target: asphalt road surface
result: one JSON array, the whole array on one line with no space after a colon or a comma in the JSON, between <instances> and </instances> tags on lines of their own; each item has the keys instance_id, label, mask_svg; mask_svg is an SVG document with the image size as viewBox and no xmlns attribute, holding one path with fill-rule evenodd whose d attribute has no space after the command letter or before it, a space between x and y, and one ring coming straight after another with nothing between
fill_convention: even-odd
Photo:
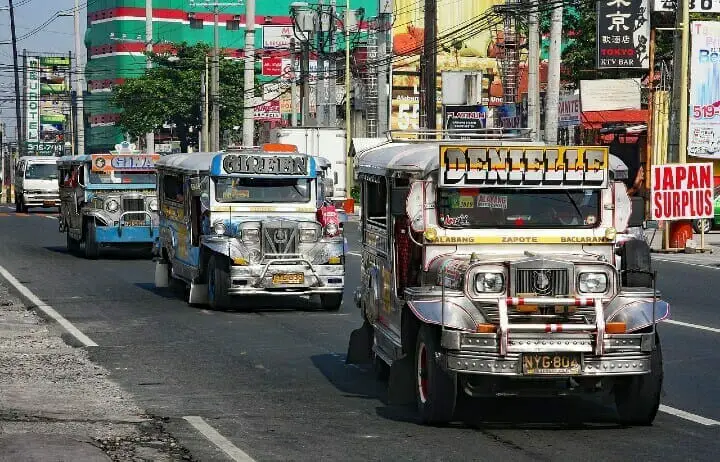
<instances>
[{"instance_id":1,"label":"asphalt road surface","mask_svg":"<svg viewBox=\"0 0 720 462\"><path fill-rule=\"evenodd\" d=\"M89 348L93 360L113 372L113 378L151 414L166 417L172 434L200 460L234 460L274 460L310 461L331 460L437 461L442 460L717 460L720 449L720 401L717 397L720 356L720 284L716 283L720 267L669 262L655 263L660 275L659 287L671 305L673 320L686 324L663 324L660 329L665 360L663 407L652 428L621 428L614 423L614 409L607 398L576 399L476 401L462 404L468 423L441 428L419 426L412 408L385 404L386 387L370 369L343 364L350 332L362 323L350 296L360 276L356 225L349 223L347 233L352 253L348 257L346 298L340 313L323 313L313 304L300 300L294 305L263 307L258 300L249 301L246 312L217 312L190 307L181 300L153 288L154 265L146 256L124 257L115 253L93 262L67 253L53 213L39 211L23 215L4 207L0 209L0 265L99 346Z\"/></svg>"}]
</instances>

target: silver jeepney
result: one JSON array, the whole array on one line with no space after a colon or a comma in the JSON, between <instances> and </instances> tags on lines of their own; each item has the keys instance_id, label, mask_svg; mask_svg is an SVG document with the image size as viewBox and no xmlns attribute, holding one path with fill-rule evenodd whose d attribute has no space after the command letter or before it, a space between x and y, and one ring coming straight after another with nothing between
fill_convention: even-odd
<instances>
[{"instance_id":1,"label":"silver jeepney","mask_svg":"<svg viewBox=\"0 0 720 462\"><path fill-rule=\"evenodd\" d=\"M616 236L642 221L644 208L629 197L620 177L627 169L603 147L548 147L524 141L392 141L360 154L356 160L356 173L362 185L362 279L354 297L365 323L351 335L348 363L375 362L380 368L391 367L390 395L415 402L424 423L452 421L459 391L472 396L532 396L605 390L613 393L620 421L631 424L651 424L658 409L662 379L662 358L656 323L669 316L669 304L657 299L647 244L640 239L620 240Z\"/></svg>"},{"instance_id":2,"label":"silver jeepney","mask_svg":"<svg viewBox=\"0 0 720 462\"><path fill-rule=\"evenodd\" d=\"M194 303L207 303L216 308L242 307L245 302L241 296L319 296L323 309L336 311L341 307L345 278L345 242L338 213L326 202L325 191L332 191L324 174L328 165L324 159L306 156L288 148L274 147L233 150L226 153L198 153L167 156L158 162L160 207L160 236L156 248L157 263L156 284L161 287L175 281L189 286L189 302Z\"/></svg>"}]
</instances>

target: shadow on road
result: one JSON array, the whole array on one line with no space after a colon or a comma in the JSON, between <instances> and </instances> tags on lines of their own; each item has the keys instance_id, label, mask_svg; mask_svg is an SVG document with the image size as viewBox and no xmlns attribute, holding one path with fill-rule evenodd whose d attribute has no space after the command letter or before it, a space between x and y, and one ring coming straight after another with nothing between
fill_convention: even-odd
<instances>
[{"instance_id":1,"label":"shadow on road","mask_svg":"<svg viewBox=\"0 0 720 462\"><path fill-rule=\"evenodd\" d=\"M152 257L151 252L146 249L137 249L107 248L103 248L97 261L107 260L112 261L145 260L149 261ZM56 253L69 255L80 259L84 259L81 253L79 254L71 254L65 246L47 246L43 249Z\"/></svg>"}]
</instances>

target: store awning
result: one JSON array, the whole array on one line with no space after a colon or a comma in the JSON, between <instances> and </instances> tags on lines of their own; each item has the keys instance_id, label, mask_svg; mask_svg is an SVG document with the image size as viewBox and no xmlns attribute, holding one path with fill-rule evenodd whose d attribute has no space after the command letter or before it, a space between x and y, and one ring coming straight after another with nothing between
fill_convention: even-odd
<instances>
[{"instance_id":1,"label":"store awning","mask_svg":"<svg viewBox=\"0 0 720 462\"><path fill-rule=\"evenodd\" d=\"M630 124L648 123L649 114L649 110L633 109L628 110L598 111L588 111L582 112L581 117L582 125L584 129L598 129L602 128L604 124L612 123L617 124L623 123Z\"/></svg>"}]
</instances>

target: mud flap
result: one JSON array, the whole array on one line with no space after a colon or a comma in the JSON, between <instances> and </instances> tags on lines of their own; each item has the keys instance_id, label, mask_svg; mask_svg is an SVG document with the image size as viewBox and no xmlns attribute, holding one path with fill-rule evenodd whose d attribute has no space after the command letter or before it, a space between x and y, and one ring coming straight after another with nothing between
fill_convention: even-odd
<instances>
[{"instance_id":1,"label":"mud flap","mask_svg":"<svg viewBox=\"0 0 720 462\"><path fill-rule=\"evenodd\" d=\"M413 355L394 361L390 367L390 372L388 384L388 404L395 405L407 405L416 403L415 386L415 367Z\"/></svg>"},{"instance_id":2,"label":"mud flap","mask_svg":"<svg viewBox=\"0 0 720 462\"><path fill-rule=\"evenodd\" d=\"M366 320L361 327L351 332L346 360L346 364L372 364L372 350L374 335L372 327Z\"/></svg>"},{"instance_id":3,"label":"mud flap","mask_svg":"<svg viewBox=\"0 0 720 462\"><path fill-rule=\"evenodd\" d=\"M191 305L200 305L208 303L208 285L204 284L190 283L188 302Z\"/></svg>"},{"instance_id":4,"label":"mud flap","mask_svg":"<svg viewBox=\"0 0 720 462\"><path fill-rule=\"evenodd\" d=\"M169 286L168 265L167 263L163 263L158 261L155 268L155 288L166 288Z\"/></svg>"}]
</instances>

